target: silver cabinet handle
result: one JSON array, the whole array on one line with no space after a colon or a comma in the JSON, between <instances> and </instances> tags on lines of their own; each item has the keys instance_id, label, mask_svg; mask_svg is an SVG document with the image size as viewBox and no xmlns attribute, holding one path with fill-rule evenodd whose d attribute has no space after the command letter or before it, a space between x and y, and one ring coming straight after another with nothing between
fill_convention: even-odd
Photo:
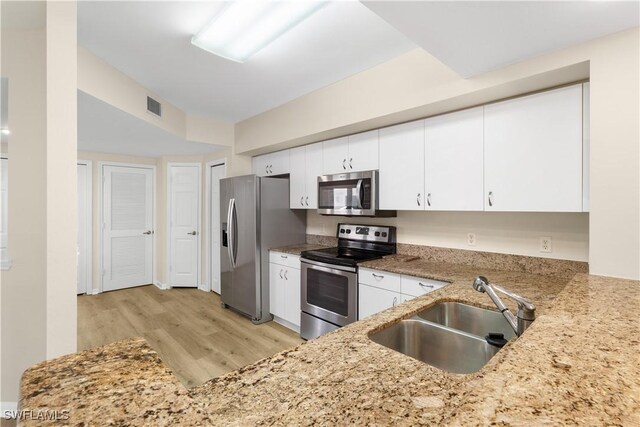
<instances>
[{"instance_id":1,"label":"silver cabinet handle","mask_svg":"<svg viewBox=\"0 0 640 427\"><path fill-rule=\"evenodd\" d=\"M343 161L342 165L344 170L346 170L346 159L347 158L343 159Z\"/></svg>"},{"instance_id":2,"label":"silver cabinet handle","mask_svg":"<svg viewBox=\"0 0 640 427\"><path fill-rule=\"evenodd\" d=\"M418 206L421 206L420 197L421 197L421 193L418 193L417 196L416 201Z\"/></svg>"},{"instance_id":3,"label":"silver cabinet handle","mask_svg":"<svg viewBox=\"0 0 640 427\"><path fill-rule=\"evenodd\" d=\"M285 270L284 275L285 280L288 280L287 274L288 272L288 270Z\"/></svg>"},{"instance_id":4,"label":"silver cabinet handle","mask_svg":"<svg viewBox=\"0 0 640 427\"><path fill-rule=\"evenodd\" d=\"M269 174L267 173L269 173L268 166L267 164L265 167L265 173Z\"/></svg>"},{"instance_id":5,"label":"silver cabinet handle","mask_svg":"<svg viewBox=\"0 0 640 427\"><path fill-rule=\"evenodd\" d=\"M421 286L423 288L433 289L434 287L434 285L430 284L425 284L421 282L418 282L419 286Z\"/></svg>"},{"instance_id":6,"label":"silver cabinet handle","mask_svg":"<svg viewBox=\"0 0 640 427\"><path fill-rule=\"evenodd\" d=\"M350 158L349 162L349 166L352 170L353 168L352 164L353 158Z\"/></svg>"},{"instance_id":7,"label":"silver cabinet handle","mask_svg":"<svg viewBox=\"0 0 640 427\"><path fill-rule=\"evenodd\" d=\"M144 232L141 234L147 235L151 235L152 233L152 231L150 230L148 230Z\"/></svg>"},{"instance_id":8,"label":"silver cabinet handle","mask_svg":"<svg viewBox=\"0 0 640 427\"><path fill-rule=\"evenodd\" d=\"M304 207L304 196L301 196L300 202L302 207L303 205Z\"/></svg>"},{"instance_id":9,"label":"silver cabinet handle","mask_svg":"<svg viewBox=\"0 0 640 427\"><path fill-rule=\"evenodd\" d=\"M493 206L493 193L491 190L488 194L488 202L490 207Z\"/></svg>"},{"instance_id":10,"label":"silver cabinet handle","mask_svg":"<svg viewBox=\"0 0 640 427\"><path fill-rule=\"evenodd\" d=\"M283 277L283 269L281 269L279 275L282 280Z\"/></svg>"},{"instance_id":11,"label":"silver cabinet handle","mask_svg":"<svg viewBox=\"0 0 640 427\"><path fill-rule=\"evenodd\" d=\"M197 233L195 230L189 233L186 234L190 235L194 235L193 236L197 235Z\"/></svg>"},{"instance_id":12,"label":"silver cabinet handle","mask_svg":"<svg viewBox=\"0 0 640 427\"><path fill-rule=\"evenodd\" d=\"M308 195L305 199L305 202L306 206L309 206L308 199L309 199Z\"/></svg>"},{"instance_id":13,"label":"silver cabinet handle","mask_svg":"<svg viewBox=\"0 0 640 427\"><path fill-rule=\"evenodd\" d=\"M393 302L393 306L394 308L397 304L397 297L394 297Z\"/></svg>"},{"instance_id":14,"label":"silver cabinet handle","mask_svg":"<svg viewBox=\"0 0 640 427\"><path fill-rule=\"evenodd\" d=\"M372 276L377 279L380 280L384 278L384 275L377 275L379 274L372 273Z\"/></svg>"},{"instance_id":15,"label":"silver cabinet handle","mask_svg":"<svg viewBox=\"0 0 640 427\"><path fill-rule=\"evenodd\" d=\"M286 259L289 257L285 255L281 255L281 258Z\"/></svg>"},{"instance_id":16,"label":"silver cabinet handle","mask_svg":"<svg viewBox=\"0 0 640 427\"><path fill-rule=\"evenodd\" d=\"M427 196L426 200L429 207L430 205L431 207L431 193L428 193Z\"/></svg>"},{"instance_id":17,"label":"silver cabinet handle","mask_svg":"<svg viewBox=\"0 0 640 427\"><path fill-rule=\"evenodd\" d=\"M272 168L274 166L270 165L269 168L269 172L272 173L273 173Z\"/></svg>"}]
</instances>

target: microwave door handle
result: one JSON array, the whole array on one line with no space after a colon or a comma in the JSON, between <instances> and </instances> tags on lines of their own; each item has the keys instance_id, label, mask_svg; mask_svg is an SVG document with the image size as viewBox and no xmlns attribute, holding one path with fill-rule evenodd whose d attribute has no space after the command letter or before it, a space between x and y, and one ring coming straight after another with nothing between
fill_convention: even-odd
<instances>
[{"instance_id":1,"label":"microwave door handle","mask_svg":"<svg viewBox=\"0 0 640 427\"><path fill-rule=\"evenodd\" d=\"M363 209L362 203L363 195L364 197L363 192L362 186L363 180L361 179L359 179L357 184L356 187L356 191L358 195L358 207L359 209Z\"/></svg>"}]
</instances>

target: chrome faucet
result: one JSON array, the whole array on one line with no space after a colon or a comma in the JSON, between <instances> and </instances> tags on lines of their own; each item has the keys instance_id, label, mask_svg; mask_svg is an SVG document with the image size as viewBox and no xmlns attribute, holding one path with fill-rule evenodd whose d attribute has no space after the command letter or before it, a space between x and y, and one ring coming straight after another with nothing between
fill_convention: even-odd
<instances>
[{"instance_id":1,"label":"chrome faucet","mask_svg":"<svg viewBox=\"0 0 640 427\"><path fill-rule=\"evenodd\" d=\"M509 291L495 284L490 284L487 278L483 276L478 276L474 281L472 286L477 291L482 293L486 292L514 330L519 337L531 324L535 319L535 306L532 302L525 298ZM505 295L516 301L518 305L517 317L513 315L498 296L496 292L497 291Z\"/></svg>"}]
</instances>

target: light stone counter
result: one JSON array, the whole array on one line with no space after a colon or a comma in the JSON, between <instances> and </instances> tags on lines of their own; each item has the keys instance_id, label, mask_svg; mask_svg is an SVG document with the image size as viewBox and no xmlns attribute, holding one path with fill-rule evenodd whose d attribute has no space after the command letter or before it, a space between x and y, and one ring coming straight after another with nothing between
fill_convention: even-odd
<instances>
[{"instance_id":1,"label":"light stone counter","mask_svg":"<svg viewBox=\"0 0 640 427\"><path fill-rule=\"evenodd\" d=\"M42 363L27 370L22 379L21 408L70 409L69 425L346 425L545 425L637 425L640 420L640 370L638 362L640 328L636 313L640 304L640 282L579 274L572 278L497 271L419 260L404 262L395 258L366 263L366 267L449 281L450 285L306 343L187 391L170 375L143 341L132 340ZM472 278L479 274L531 299L538 305L538 318L522 337L512 341L475 374L463 375L447 373L370 341L368 335L441 301L460 301L492 309L490 298L471 289ZM20 425L47 425L40 421Z\"/></svg>"}]
</instances>

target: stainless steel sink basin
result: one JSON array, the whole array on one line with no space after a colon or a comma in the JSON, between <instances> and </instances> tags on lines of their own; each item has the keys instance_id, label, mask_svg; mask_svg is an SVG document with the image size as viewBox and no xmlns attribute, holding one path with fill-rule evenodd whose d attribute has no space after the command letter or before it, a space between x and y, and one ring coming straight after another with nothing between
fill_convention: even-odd
<instances>
[{"instance_id":1,"label":"stainless steel sink basin","mask_svg":"<svg viewBox=\"0 0 640 427\"><path fill-rule=\"evenodd\" d=\"M483 338L490 333L502 333L507 341L516 335L501 313L454 302L446 302L437 304L409 319L404 320L370 336L372 341L443 370L454 373L466 374L479 371L501 348L490 344Z\"/></svg>"},{"instance_id":2,"label":"stainless steel sink basin","mask_svg":"<svg viewBox=\"0 0 640 427\"><path fill-rule=\"evenodd\" d=\"M398 323L371 336L373 341L411 357L443 370L450 372L464 374L478 371L498 352L499 348L489 344L482 338L452 330L439 325L412 318Z\"/></svg>"},{"instance_id":3,"label":"stainless steel sink basin","mask_svg":"<svg viewBox=\"0 0 640 427\"><path fill-rule=\"evenodd\" d=\"M457 302L446 302L439 303L420 313L417 316L425 320L478 336L482 338L486 336L490 333L502 333L507 340L512 339L516 334L502 314L496 311L484 309Z\"/></svg>"}]
</instances>

